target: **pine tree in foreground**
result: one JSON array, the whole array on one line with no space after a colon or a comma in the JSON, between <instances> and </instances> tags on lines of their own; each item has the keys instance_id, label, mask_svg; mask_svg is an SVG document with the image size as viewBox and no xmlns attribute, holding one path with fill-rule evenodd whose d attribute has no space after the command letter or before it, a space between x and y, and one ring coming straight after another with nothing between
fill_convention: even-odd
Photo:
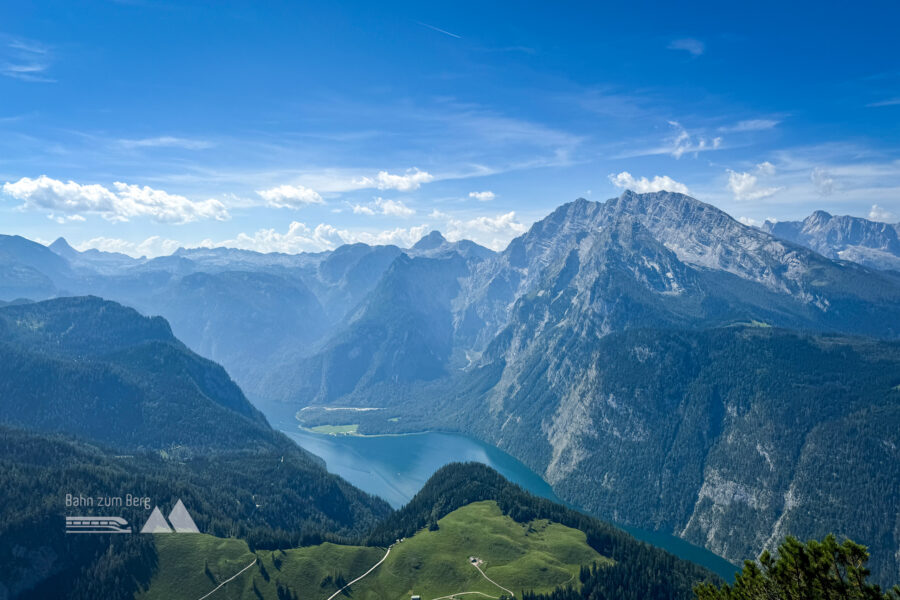
<instances>
[{"instance_id":1,"label":"pine tree in foreground","mask_svg":"<svg viewBox=\"0 0 900 600\"><path fill-rule=\"evenodd\" d=\"M777 550L777 558L765 550L758 562L746 561L742 572L737 575L734 585L724 585L720 588L712 584L704 584L697 587L694 592L699 600L900 600L900 585L885 593L877 585L866 582L870 572L865 566L869 558L866 547L847 540L839 544L834 535L829 535L822 541L811 540L805 544L792 537L787 537Z\"/></svg>"}]
</instances>

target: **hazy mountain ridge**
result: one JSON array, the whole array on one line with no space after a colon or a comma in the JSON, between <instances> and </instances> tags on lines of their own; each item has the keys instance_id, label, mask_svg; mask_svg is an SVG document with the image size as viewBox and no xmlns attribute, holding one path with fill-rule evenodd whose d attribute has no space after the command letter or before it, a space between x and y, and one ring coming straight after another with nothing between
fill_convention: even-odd
<instances>
[{"instance_id":1,"label":"hazy mountain ridge","mask_svg":"<svg viewBox=\"0 0 900 600\"><path fill-rule=\"evenodd\" d=\"M162 317L145 318L132 309L94 297L72 297L0 308L0 329L3 333L0 416L8 424L46 432L67 432L118 447L170 449L174 446L205 448L228 448L228 431L265 446L277 445L263 415L250 404L222 367L192 352L174 337L168 324Z\"/></svg>"},{"instance_id":2,"label":"hazy mountain ridge","mask_svg":"<svg viewBox=\"0 0 900 600\"><path fill-rule=\"evenodd\" d=\"M820 210L813 213L802 221L767 221L763 224L762 229L778 237L810 248L829 258L856 262L875 269L900 271L900 224L885 223L847 215L835 216Z\"/></svg>"},{"instance_id":3,"label":"hazy mountain ridge","mask_svg":"<svg viewBox=\"0 0 900 600\"><path fill-rule=\"evenodd\" d=\"M494 252L468 241L450 243L438 234L437 244L404 250L394 246L343 245L333 251L292 255L223 248L179 249L170 256L135 259L119 254L90 250L78 253L62 237L48 248L20 238L27 251L58 263L48 276L19 257L7 264L0 253L0 269L11 270L4 275L0 272L0 291L7 300L25 296L38 299L75 294L94 294L133 306L145 314L166 316L180 338L202 355L222 363L250 395L263 398L267 393L261 382L273 364L293 364L326 343L374 288L397 257L447 257L461 253L470 262L482 260Z\"/></svg>"}]
</instances>

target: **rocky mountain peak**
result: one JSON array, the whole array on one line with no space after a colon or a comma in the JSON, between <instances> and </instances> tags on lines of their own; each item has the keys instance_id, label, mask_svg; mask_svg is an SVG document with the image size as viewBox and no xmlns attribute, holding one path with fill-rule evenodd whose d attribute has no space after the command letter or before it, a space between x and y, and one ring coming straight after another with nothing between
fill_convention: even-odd
<instances>
[{"instance_id":1,"label":"rocky mountain peak","mask_svg":"<svg viewBox=\"0 0 900 600\"><path fill-rule=\"evenodd\" d=\"M55 253L66 258L70 258L79 254L67 241L64 237L58 237L53 243L48 246Z\"/></svg>"},{"instance_id":2,"label":"rocky mountain peak","mask_svg":"<svg viewBox=\"0 0 900 600\"><path fill-rule=\"evenodd\" d=\"M871 268L886 270L900 270L900 225L879 222L847 215L835 216L820 210L813 213L802 221L766 222L761 229L781 238L799 244L830 258L857 262Z\"/></svg>"},{"instance_id":3,"label":"rocky mountain peak","mask_svg":"<svg viewBox=\"0 0 900 600\"><path fill-rule=\"evenodd\" d=\"M422 237L416 244L412 246L412 250L431 250L441 246L447 242L446 238L437 230L433 230L428 234Z\"/></svg>"}]
</instances>

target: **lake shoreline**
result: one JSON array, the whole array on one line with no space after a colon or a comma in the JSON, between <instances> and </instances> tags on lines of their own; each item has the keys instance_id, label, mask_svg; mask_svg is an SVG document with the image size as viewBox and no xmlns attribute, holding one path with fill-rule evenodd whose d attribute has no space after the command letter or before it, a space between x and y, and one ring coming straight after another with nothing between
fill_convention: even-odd
<instances>
[{"instance_id":1,"label":"lake shoreline","mask_svg":"<svg viewBox=\"0 0 900 600\"><path fill-rule=\"evenodd\" d=\"M281 430L303 448L324 460L327 469L367 492L383 498L396 509L408 502L421 488L434 471L450 462L481 462L495 469L508 479L532 493L609 523L642 541L709 569L730 582L741 567L705 549L664 531L653 531L621 524L561 500L543 478L503 450L463 433L435 430L417 432L380 434L335 434L314 432L300 426L294 431Z\"/></svg>"}]
</instances>

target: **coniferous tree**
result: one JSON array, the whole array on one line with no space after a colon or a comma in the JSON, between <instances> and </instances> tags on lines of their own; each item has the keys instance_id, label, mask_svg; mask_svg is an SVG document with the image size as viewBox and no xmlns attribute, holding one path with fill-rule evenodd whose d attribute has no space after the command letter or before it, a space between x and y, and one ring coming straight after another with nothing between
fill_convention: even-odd
<instances>
[{"instance_id":1,"label":"coniferous tree","mask_svg":"<svg viewBox=\"0 0 900 600\"><path fill-rule=\"evenodd\" d=\"M702 584L695 589L697 600L900 600L900 587L896 586L885 594L878 586L868 582L869 571L865 566L869 558L866 548L849 540L839 543L834 535L829 535L821 542L814 540L804 543L790 536L779 546L776 557L767 551L762 554L758 562L746 561L742 572L736 576L735 584L718 587L712 584Z\"/></svg>"}]
</instances>

